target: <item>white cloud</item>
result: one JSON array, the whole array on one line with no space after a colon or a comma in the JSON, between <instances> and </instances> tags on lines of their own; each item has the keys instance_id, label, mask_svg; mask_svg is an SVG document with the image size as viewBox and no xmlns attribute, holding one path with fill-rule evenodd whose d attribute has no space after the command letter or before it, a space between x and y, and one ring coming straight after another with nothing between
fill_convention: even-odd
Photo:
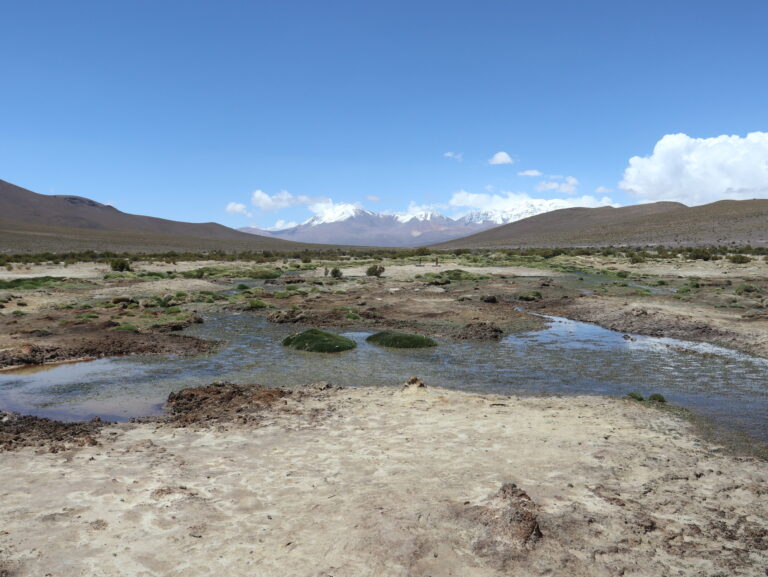
<instances>
[{"instance_id":1,"label":"white cloud","mask_svg":"<svg viewBox=\"0 0 768 577\"><path fill-rule=\"evenodd\" d=\"M492 165L501 165L512 164L515 162L507 152L501 151L494 154L492 158L488 162Z\"/></svg>"},{"instance_id":2,"label":"white cloud","mask_svg":"<svg viewBox=\"0 0 768 577\"><path fill-rule=\"evenodd\" d=\"M454 207L473 210L484 211L511 212L517 213L524 211L539 213L557 209L577 207L594 207L610 205L617 206L610 198L606 197L599 198L589 195L578 197L571 197L563 199L543 199L531 197L526 193L503 192L498 194L472 193L461 190L452 195L449 204Z\"/></svg>"},{"instance_id":3,"label":"white cloud","mask_svg":"<svg viewBox=\"0 0 768 577\"><path fill-rule=\"evenodd\" d=\"M302 195L296 196L285 190L283 190L273 195L269 195L261 190L256 190L252 193L251 200L251 204L260 209L266 211L274 211L293 206L312 203L318 200Z\"/></svg>"},{"instance_id":4,"label":"white cloud","mask_svg":"<svg viewBox=\"0 0 768 577\"><path fill-rule=\"evenodd\" d=\"M447 152L443 153L443 157L450 158L455 160L459 162L463 162L463 153L458 153L448 151L450 152Z\"/></svg>"},{"instance_id":5,"label":"white cloud","mask_svg":"<svg viewBox=\"0 0 768 577\"><path fill-rule=\"evenodd\" d=\"M234 214L241 214L249 217L253 216L248 212L246 205L239 203L235 202L231 202L227 204L225 209L227 213Z\"/></svg>"},{"instance_id":6,"label":"white cloud","mask_svg":"<svg viewBox=\"0 0 768 577\"><path fill-rule=\"evenodd\" d=\"M619 187L640 199L651 201L669 200L695 205L726 199L745 199L768 196L768 132L752 132L745 137L724 135L710 138L692 138L685 134L667 134L657 142L651 155L644 157L635 156L630 159Z\"/></svg>"},{"instance_id":7,"label":"white cloud","mask_svg":"<svg viewBox=\"0 0 768 577\"><path fill-rule=\"evenodd\" d=\"M298 223L293 221L287 221L280 219L275 222L273 226L265 228L265 230L272 231L276 231L291 228L298 226Z\"/></svg>"},{"instance_id":8,"label":"white cloud","mask_svg":"<svg viewBox=\"0 0 768 577\"><path fill-rule=\"evenodd\" d=\"M528 169L530 170L525 170L517 173L518 176L539 177L542 176L542 172L538 170L532 169Z\"/></svg>"},{"instance_id":9,"label":"white cloud","mask_svg":"<svg viewBox=\"0 0 768 577\"><path fill-rule=\"evenodd\" d=\"M368 195L365 197L367 201L377 203L381 201L381 198L375 195Z\"/></svg>"},{"instance_id":10,"label":"white cloud","mask_svg":"<svg viewBox=\"0 0 768 577\"><path fill-rule=\"evenodd\" d=\"M561 181L543 181L538 183L536 187L536 191L554 191L567 194L571 194L576 192L576 188L580 182L574 176L567 176ZM564 178L555 175L551 175L550 178Z\"/></svg>"},{"instance_id":11,"label":"white cloud","mask_svg":"<svg viewBox=\"0 0 768 577\"><path fill-rule=\"evenodd\" d=\"M596 195L597 194L609 194L614 192L614 189L608 187L602 186L598 186L595 190Z\"/></svg>"}]
</instances>

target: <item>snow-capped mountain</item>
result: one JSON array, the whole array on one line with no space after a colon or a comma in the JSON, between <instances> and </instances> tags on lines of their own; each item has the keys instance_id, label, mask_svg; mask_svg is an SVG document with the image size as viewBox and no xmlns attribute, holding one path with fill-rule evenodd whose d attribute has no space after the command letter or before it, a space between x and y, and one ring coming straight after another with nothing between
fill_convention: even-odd
<instances>
[{"instance_id":1,"label":"snow-capped mountain","mask_svg":"<svg viewBox=\"0 0 768 577\"><path fill-rule=\"evenodd\" d=\"M321 213L296 226L281 230L266 231L250 227L238 229L244 232L265 235L281 239L312 243L402 247L426 245L455 239L562 207L527 204L514 211L495 211L491 210L471 212L459 218L454 219L433 211L427 211L401 214L377 213L363 209L356 205L343 203L330 206Z\"/></svg>"}]
</instances>

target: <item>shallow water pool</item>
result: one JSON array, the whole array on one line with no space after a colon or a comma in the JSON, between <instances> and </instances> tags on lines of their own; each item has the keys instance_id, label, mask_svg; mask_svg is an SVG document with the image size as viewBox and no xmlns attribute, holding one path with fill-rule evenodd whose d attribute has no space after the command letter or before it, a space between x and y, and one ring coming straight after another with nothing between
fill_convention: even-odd
<instances>
[{"instance_id":1,"label":"shallow water pool","mask_svg":"<svg viewBox=\"0 0 768 577\"><path fill-rule=\"evenodd\" d=\"M324 381L342 385L395 385L415 374L429 384L464 390L510 394L594 394L623 395L631 391L663 394L670 403L684 406L720 424L768 442L768 361L712 345L640 336L627 337L593 325L554 318L546 330L509 336L499 343L441 341L437 348L413 350L382 349L364 342L370 332L343 332L359 344L356 350L330 355L300 352L280 346L280 340L301 327L269 324L264 318L246 314L221 314L206 319L206 323L189 329L186 334L227 341L221 349L211 355L190 358L141 356L113 358L0 374L0 409L68 420L87 419L97 415L103 419L125 420L133 416L160 414L169 391L219 380L279 386Z\"/></svg>"}]
</instances>

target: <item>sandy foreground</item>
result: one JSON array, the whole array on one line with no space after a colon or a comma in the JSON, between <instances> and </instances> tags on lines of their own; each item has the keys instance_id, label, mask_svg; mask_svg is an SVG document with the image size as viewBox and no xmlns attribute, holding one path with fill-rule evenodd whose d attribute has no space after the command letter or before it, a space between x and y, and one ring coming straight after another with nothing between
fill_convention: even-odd
<instances>
[{"instance_id":1,"label":"sandy foreground","mask_svg":"<svg viewBox=\"0 0 768 577\"><path fill-rule=\"evenodd\" d=\"M286 576L705 575L765 575L768 564L768 463L731 456L696 436L688 423L671 414L632 401L594 397L520 398L470 394L414 385L402 388L339 388L317 386L292 392L266 407L240 406L224 420L124 424L104 427L96 438L99 444L50 452L47 446L0 453L0 576Z\"/></svg>"}]
</instances>

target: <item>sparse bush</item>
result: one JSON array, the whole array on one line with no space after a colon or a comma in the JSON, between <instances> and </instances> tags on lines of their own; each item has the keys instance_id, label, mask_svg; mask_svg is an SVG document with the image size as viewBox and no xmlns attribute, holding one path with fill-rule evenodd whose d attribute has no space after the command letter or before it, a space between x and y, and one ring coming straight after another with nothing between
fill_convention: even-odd
<instances>
[{"instance_id":1,"label":"sparse bush","mask_svg":"<svg viewBox=\"0 0 768 577\"><path fill-rule=\"evenodd\" d=\"M640 402L644 401L644 397L639 393L635 392L631 392L626 395L627 398L637 401L641 401Z\"/></svg>"},{"instance_id":2,"label":"sparse bush","mask_svg":"<svg viewBox=\"0 0 768 577\"><path fill-rule=\"evenodd\" d=\"M748 256L741 254L735 254L728 257L729 261L734 264L745 264L750 263L752 259Z\"/></svg>"},{"instance_id":3,"label":"sparse bush","mask_svg":"<svg viewBox=\"0 0 768 577\"><path fill-rule=\"evenodd\" d=\"M110 265L111 270L117 272L129 272L132 270L130 264L128 260L124 258L118 258L111 260Z\"/></svg>"},{"instance_id":4,"label":"sparse bush","mask_svg":"<svg viewBox=\"0 0 768 577\"><path fill-rule=\"evenodd\" d=\"M531 292L524 293L517 295L517 299L523 301L531 302L532 301L537 301L542 299L542 294L537 291L529 291Z\"/></svg>"},{"instance_id":5,"label":"sparse bush","mask_svg":"<svg viewBox=\"0 0 768 577\"><path fill-rule=\"evenodd\" d=\"M249 286L245 284L241 283L235 287L235 289L240 291L244 291L249 289Z\"/></svg>"},{"instance_id":6,"label":"sparse bush","mask_svg":"<svg viewBox=\"0 0 768 577\"><path fill-rule=\"evenodd\" d=\"M342 278L343 274L341 270L337 267L334 267L330 272L331 277L335 279L339 279Z\"/></svg>"},{"instance_id":7,"label":"sparse bush","mask_svg":"<svg viewBox=\"0 0 768 577\"><path fill-rule=\"evenodd\" d=\"M438 343L431 338L420 335L404 333L393 331L383 331L367 337L366 341L370 343L385 347L396 348L424 348L435 347Z\"/></svg>"},{"instance_id":8,"label":"sparse bush","mask_svg":"<svg viewBox=\"0 0 768 577\"><path fill-rule=\"evenodd\" d=\"M734 291L737 295L741 295L753 293L758 293L759 291L758 287L754 285L750 284L741 284L734 289Z\"/></svg>"},{"instance_id":9,"label":"sparse bush","mask_svg":"<svg viewBox=\"0 0 768 577\"><path fill-rule=\"evenodd\" d=\"M665 403L667 402L664 396L658 393L656 393L649 395L648 400L648 401L660 403Z\"/></svg>"},{"instance_id":10,"label":"sparse bush","mask_svg":"<svg viewBox=\"0 0 768 577\"><path fill-rule=\"evenodd\" d=\"M247 310L253 310L267 308L268 305L263 301L259 299L249 299L247 302Z\"/></svg>"},{"instance_id":11,"label":"sparse bush","mask_svg":"<svg viewBox=\"0 0 768 577\"><path fill-rule=\"evenodd\" d=\"M367 276L377 277L377 278L381 277L385 270L384 266L378 264L370 265L366 271Z\"/></svg>"},{"instance_id":12,"label":"sparse bush","mask_svg":"<svg viewBox=\"0 0 768 577\"><path fill-rule=\"evenodd\" d=\"M118 331L135 332L133 333L139 332L139 328L134 325L129 323L123 323L118 326L114 328L114 330Z\"/></svg>"}]
</instances>

